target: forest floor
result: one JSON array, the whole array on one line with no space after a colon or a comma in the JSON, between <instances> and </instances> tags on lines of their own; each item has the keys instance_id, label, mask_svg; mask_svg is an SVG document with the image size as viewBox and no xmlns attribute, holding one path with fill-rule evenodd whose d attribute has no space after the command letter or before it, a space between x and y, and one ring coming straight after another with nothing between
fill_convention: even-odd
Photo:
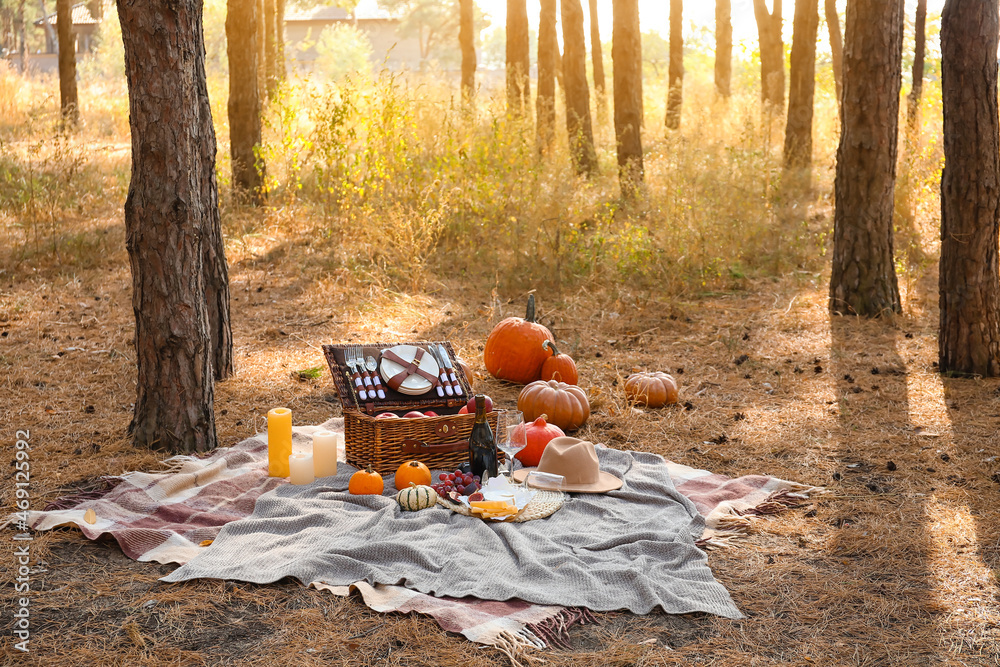
<instances>
[{"instance_id":1,"label":"forest floor","mask_svg":"<svg viewBox=\"0 0 1000 667\"><path fill-rule=\"evenodd\" d=\"M936 372L936 276L932 268L905 286L905 315L869 322L827 314L827 271L748 281L740 291L673 297L598 285L538 292L541 317L576 361L595 408L580 436L612 446L654 452L673 460L732 476L760 472L829 489L806 506L758 521L756 531L730 548L709 552L709 564L747 618L734 621L699 615L601 613L597 624L571 629L572 649L534 652L525 665L1000 665L1000 381L944 378ZM31 651L26 657L12 650L10 615L2 623L4 660L44 665L290 664L503 666L508 656L442 631L430 617L376 614L356 598L342 599L286 580L267 586L207 580L167 585L156 580L176 566L131 561L113 541L90 542L71 528L37 534L32 544ZM0 409L0 427L12 457L16 430L31 430L31 507L94 485L101 475L156 469L164 453L132 449L126 436L134 394L133 322L123 228L116 214L105 220L79 220L74 233L89 243L70 252L7 255L0 281L0 383L7 398ZM229 244L237 376L215 387L219 442L229 446L263 429L267 408L287 404L300 424L319 423L341 412L327 370L319 380L299 381L293 371L324 365L319 345L334 341L448 339L473 366L477 387L504 404L513 404L518 388L487 378L480 358L485 337L499 317L522 313L525 294L495 297L486 286L441 277L414 294L365 286L327 268L309 241L267 233ZM621 397L620 382L632 369L667 369L681 381L680 406L634 412ZM14 558L8 551L0 563L5 588L11 585ZM13 481L2 489L3 507L13 507Z\"/></svg>"}]
</instances>

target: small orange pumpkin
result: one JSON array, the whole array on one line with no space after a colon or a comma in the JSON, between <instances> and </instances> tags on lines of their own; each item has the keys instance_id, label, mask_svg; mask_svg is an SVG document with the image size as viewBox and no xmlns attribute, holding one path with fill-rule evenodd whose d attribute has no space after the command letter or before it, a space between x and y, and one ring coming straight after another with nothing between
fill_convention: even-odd
<instances>
[{"instance_id":1,"label":"small orange pumpkin","mask_svg":"<svg viewBox=\"0 0 1000 667\"><path fill-rule=\"evenodd\" d=\"M574 385L578 384L578 373L576 365L573 359L568 355L559 352L553 341L547 340L542 342L542 347L546 349L551 349L553 355L545 360L542 366L540 376L540 380L555 380Z\"/></svg>"},{"instance_id":2,"label":"small orange pumpkin","mask_svg":"<svg viewBox=\"0 0 1000 667\"><path fill-rule=\"evenodd\" d=\"M575 430L585 423L590 414L589 401L585 392L578 386L552 380L547 381L539 380L529 384L523 388L518 397L517 407L523 414L526 421L533 421L543 414L548 415L548 422L557 426L566 431Z\"/></svg>"},{"instance_id":3,"label":"small orange pumpkin","mask_svg":"<svg viewBox=\"0 0 1000 667\"><path fill-rule=\"evenodd\" d=\"M527 446L514 456L525 466L533 467L539 464L542 453L547 445L553 438L566 435L557 425L547 423L547 415L543 414L532 422L519 425L515 430L525 429Z\"/></svg>"},{"instance_id":4,"label":"small orange pumpkin","mask_svg":"<svg viewBox=\"0 0 1000 667\"><path fill-rule=\"evenodd\" d=\"M660 371L654 372L643 372L630 375L626 380L624 386L625 395L636 403L653 408L657 408L677 403L678 399L678 386L676 380L670 375Z\"/></svg>"},{"instance_id":5,"label":"small orange pumpkin","mask_svg":"<svg viewBox=\"0 0 1000 667\"><path fill-rule=\"evenodd\" d=\"M384 488L383 478L369 465L367 470L359 470L353 474L349 480L349 493L353 495L382 495Z\"/></svg>"},{"instance_id":6,"label":"small orange pumpkin","mask_svg":"<svg viewBox=\"0 0 1000 667\"><path fill-rule=\"evenodd\" d=\"M541 345L542 341L554 339L551 333L545 326L535 322L535 299L532 293L529 297L525 318L514 317L506 318L496 325L487 339L484 350L484 361L487 371L496 378L523 384L539 379L542 365L550 355Z\"/></svg>"},{"instance_id":7,"label":"small orange pumpkin","mask_svg":"<svg viewBox=\"0 0 1000 667\"><path fill-rule=\"evenodd\" d=\"M431 486L432 482L432 475L430 470L424 463L414 460L401 464L395 474L394 483L396 489L401 490L408 489L411 483L417 486Z\"/></svg>"}]
</instances>

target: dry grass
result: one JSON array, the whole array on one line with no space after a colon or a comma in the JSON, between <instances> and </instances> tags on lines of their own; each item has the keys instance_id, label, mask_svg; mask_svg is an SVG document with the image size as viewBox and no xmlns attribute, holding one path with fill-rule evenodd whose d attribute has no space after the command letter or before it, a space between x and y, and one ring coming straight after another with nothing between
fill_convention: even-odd
<instances>
[{"instance_id":1,"label":"dry grass","mask_svg":"<svg viewBox=\"0 0 1000 667\"><path fill-rule=\"evenodd\" d=\"M703 616L600 614L601 624L572 630L573 650L540 653L527 664L568 665L1000 665L1000 495L997 433L1000 420L1000 382L944 379L935 372L937 315L933 203L920 194L906 238L929 259L901 265L906 313L892 321L831 320L826 310L828 266L814 257L828 228L832 130L821 126L815 198L803 202L776 201L764 146L756 162L742 152L727 163L711 156L736 150L695 144L710 123L691 117L681 138L653 134L649 176L658 189L628 223L685 221L657 232L658 261L673 257L676 276L612 271L613 263L558 279L549 266L532 273L528 260L500 252L477 268L445 234L418 273L392 274L365 245L340 242L352 217L332 215L307 193L265 211L224 210L231 270L237 375L215 389L219 439L230 445L261 429L267 408L287 404L301 423L317 423L340 412L329 380L298 382L290 372L324 364L319 346L326 341L450 338L478 374L478 385L501 403L512 404L518 388L485 377L480 359L483 341L497 318L521 312L526 288L538 283L541 315L579 364L595 413L581 435L613 446L649 451L725 474L765 473L830 488L831 494L807 507L759 521L757 531L735 549L710 552L710 565L748 618L735 622ZM3 165L47 164L39 173L63 174L83 155L70 187L18 200L25 188L5 189L0 221L8 240L0 254L0 385L8 399L0 408L0 428L10 443L17 428L31 430L33 508L108 474L155 467L162 454L131 449L125 434L134 397L133 327L121 212L128 162L119 130L99 141L88 130L61 147L6 127ZM265 586L209 580L166 586L155 581L172 567L132 562L112 543L90 543L70 529L37 535L33 545L32 650L28 665L299 664L479 666L507 664L506 656L443 632L429 618L374 614L357 599L341 599L288 582ZM687 266L666 251L713 228L708 219L720 211L735 218L741 206L761 221L703 241L729 259L750 231L754 249L779 248L785 230L766 235L767 226L792 209L809 239L737 276L726 262L710 268L704 254ZM551 167L537 217L528 194L513 204L528 229L557 207L566 223L595 218L614 187L609 176L592 185L559 186L561 167ZM637 367L671 370L683 384L681 407L634 412L617 389L626 374ZM728 163L745 191L724 191L688 212L689 184L702 182L698 197L719 189L704 176ZM937 155L931 150L906 183L930 183ZM734 111L717 135L739 136L748 113ZM405 229L421 205L401 203L396 221ZM12 505L13 483L0 492L5 508ZM750 128L747 147L767 135ZM0 572L13 573L12 558L4 556ZM466 273L448 271L457 256ZM5 641L5 660L20 658Z\"/></svg>"}]
</instances>

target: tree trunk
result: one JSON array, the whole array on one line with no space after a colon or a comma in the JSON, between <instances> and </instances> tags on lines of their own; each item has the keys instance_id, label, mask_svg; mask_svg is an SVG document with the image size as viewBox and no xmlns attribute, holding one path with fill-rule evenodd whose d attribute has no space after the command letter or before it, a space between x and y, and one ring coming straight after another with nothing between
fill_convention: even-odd
<instances>
[{"instance_id":1,"label":"tree trunk","mask_svg":"<svg viewBox=\"0 0 1000 667\"><path fill-rule=\"evenodd\" d=\"M460 21L459 38L461 53L461 84L462 98L466 104L470 104L475 94L475 78L477 66L477 58L475 49L474 24L474 0L459 0Z\"/></svg>"},{"instance_id":2,"label":"tree trunk","mask_svg":"<svg viewBox=\"0 0 1000 667\"><path fill-rule=\"evenodd\" d=\"M538 73L536 106L537 118L537 140L539 152L544 154L549 150L554 139L556 118L555 109L555 85L557 61L559 56L556 24L557 16L557 0L540 0L539 27L538 31L537 58Z\"/></svg>"},{"instance_id":3,"label":"tree trunk","mask_svg":"<svg viewBox=\"0 0 1000 667\"><path fill-rule=\"evenodd\" d=\"M915 22L915 49L912 70L912 83L911 90L907 98L907 129L912 132L916 128L919 117L919 110L921 99L924 70L925 46L926 0L918 0L917 4Z\"/></svg>"},{"instance_id":4,"label":"tree trunk","mask_svg":"<svg viewBox=\"0 0 1000 667\"><path fill-rule=\"evenodd\" d=\"M75 42L73 31L72 11L72 0L57 0L56 6L57 16L58 44L58 63L60 87L60 106L62 118L67 125L74 127L78 124L79 119L76 68Z\"/></svg>"},{"instance_id":5,"label":"tree trunk","mask_svg":"<svg viewBox=\"0 0 1000 667\"><path fill-rule=\"evenodd\" d=\"M507 0L506 49L506 76L508 112L519 118L527 113L530 100L530 86L529 81L530 67L529 25L525 0Z\"/></svg>"},{"instance_id":6,"label":"tree trunk","mask_svg":"<svg viewBox=\"0 0 1000 667\"><path fill-rule=\"evenodd\" d=\"M264 0L264 28L265 32L264 45L265 56L264 69L267 95L269 99L273 97L277 83L276 56L276 0Z\"/></svg>"},{"instance_id":7,"label":"tree trunk","mask_svg":"<svg viewBox=\"0 0 1000 667\"><path fill-rule=\"evenodd\" d=\"M229 91L228 110L234 198L240 201L248 201L256 205L262 203L262 183L261 172L257 169L254 147L261 144L261 109L257 75L258 68L257 21L257 2L247 2L243 0L227 0L226 32L229 69Z\"/></svg>"},{"instance_id":8,"label":"tree trunk","mask_svg":"<svg viewBox=\"0 0 1000 667\"><path fill-rule=\"evenodd\" d=\"M847 11L844 57L843 117L835 180L835 221L830 308L835 313L875 316L902 311L893 258L893 217L897 151L897 142L904 0L852 0Z\"/></svg>"},{"instance_id":9,"label":"tree trunk","mask_svg":"<svg viewBox=\"0 0 1000 667\"><path fill-rule=\"evenodd\" d=\"M583 25L583 12L580 0L561 0L561 12L564 49L563 60L566 100L567 127L571 157L577 173L590 175L597 169L592 129L589 88L586 73L586 40Z\"/></svg>"},{"instance_id":10,"label":"tree trunk","mask_svg":"<svg viewBox=\"0 0 1000 667\"><path fill-rule=\"evenodd\" d=\"M670 0L670 37L669 46L670 56L668 74L668 95L666 107L665 125L667 129L679 129L681 122L684 66L683 61L684 48L683 43L683 0Z\"/></svg>"},{"instance_id":11,"label":"tree trunk","mask_svg":"<svg viewBox=\"0 0 1000 667\"><path fill-rule=\"evenodd\" d=\"M263 104L264 101L268 99L267 93L268 89L268 80L266 67L267 55L266 47L267 37L267 22L266 18L267 10L264 0L257 0L258 7L257 18L257 24L258 70L257 74L259 95ZM255 0L248 0L251 2Z\"/></svg>"},{"instance_id":12,"label":"tree trunk","mask_svg":"<svg viewBox=\"0 0 1000 667\"><path fill-rule=\"evenodd\" d=\"M603 56L598 17L598 0L589 0L590 34L590 39L593 75L598 123L604 125L607 121L607 109L606 78L603 61Z\"/></svg>"},{"instance_id":13,"label":"tree trunk","mask_svg":"<svg viewBox=\"0 0 1000 667\"><path fill-rule=\"evenodd\" d=\"M201 0L147 0L140 2L119 1L129 95L132 144L132 174L125 209L126 239L133 279L133 307L136 320L137 394L130 431L136 445L162 447L174 452L208 451L217 445L213 407L213 364L205 284L204 247L218 203L207 195L214 190L207 185L214 177L214 162L208 159L206 128L211 123L204 94L204 47Z\"/></svg>"},{"instance_id":14,"label":"tree trunk","mask_svg":"<svg viewBox=\"0 0 1000 667\"><path fill-rule=\"evenodd\" d=\"M286 77L285 43L284 36L284 23L286 0L276 0L275 9L275 76L277 81L284 81Z\"/></svg>"},{"instance_id":15,"label":"tree trunk","mask_svg":"<svg viewBox=\"0 0 1000 667\"><path fill-rule=\"evenodd\" d=\"M643 108L642 85L642 50L638 0L615 0L613 7L612 48L613 72L614 116L620 185L623 198L633 198L641 187L644 171L641 135Z\"/></svg>"},{"instance_id":16,"label":"tree trunk","mask_svg":"<svg viewBox=\"0 0 1000 667\"><path fill-rule=\"evenodd\" d=\"M715 88L718 95L725 98L730 97L731 93L732 52L733 46L732 35L731 0L716 0L715 27L716 46L715 61Z\"/></svg>"},{"instance_id":17,"label":"tree trunk","mask_svg":"<svg viewBox=\"0 0 1000 667\"><path fill-rule=\"evenodd\" d=\"M762 101L776 109L784 109L784 57L782 33L782 0L773 0L773 10L768 12L765 0L753 0L754 11L759 34L762 90Z\"/></svg>"},{"instance_id":18,"label":"tree trunk","mask_svg":"<svg viewBox=\"0 0 1000 667\"><path fill-rule=\"evenodd\" d=\"M997 55L1000 26L997 1L946 0L941 24L943 128L945 163L941 187L942 221L939 285L940 299L939 371L988 376L1000 376L1000 267L998 263L998 243L1000 239L1000 129L998 125L997 84Z\"/></svg>"},{"instance_id":19,"label":"tree trunk","mask_svg":"<svg viewBox=\"0 0 1000 667\"><path fill-rule=\"evenodd\" d=\"M58 38L49 20L49 14L46 8L45 0L39 0L39 4L42 16L41 19L47 42L47 52L52 52L53 49L57 48Z\"/></svg>"},{"instance_id":20,"label":"tree trunk","mask_svg":"<svg viewBox=\"0 0 1000 667\"><path fill-rule=\"evenodd\" d=\"M784 179L793 190L809 190L811 177L812 133L814 103L816 47L819 17L818 0L799 0L795 3L791 57L789 99L784 146Z\"/></svg>"},{"instance_id":21,"label":"tree trunk","mask_svg":"<svg viewBox=\"0 0 1000 667\"><path fill-rule=\"evenodd\" d=\"M828 25L831 50L831 55L838 109L841 119L843 115L842 108L843 77L842 73L843 57L843 42L839 22L839 16L837 11L836 0L825 0L825 17Z\"/></svg>"}]
</instances>

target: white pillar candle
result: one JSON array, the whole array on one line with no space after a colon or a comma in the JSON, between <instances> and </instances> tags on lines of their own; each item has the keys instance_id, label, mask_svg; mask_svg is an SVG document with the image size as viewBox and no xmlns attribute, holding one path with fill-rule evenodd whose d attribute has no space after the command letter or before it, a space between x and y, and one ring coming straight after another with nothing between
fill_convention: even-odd
<instances>
[{"instance_id":1,"label":"white pillar candle","mask_svg":"<svg viewBox=\"0 0 1000 667\"><path fill-rule=\"evenodd\" d=\"M290 482L295 485L304 485L312 483L315 480L313 468L313 456L304 454L292 454L289 458Z\"/></svg>"},{"instance_id":2,"label":"white pillar candle","mask_svg":"<svg viewBox=\"0 0 1000 667\"><path fill-rule=\"evenodd\" d=\"M342 434L326 430L321 430L313 433L313 461L315 476L319 478L337 475L337 463L338 449L343 437Z\"/></svg>"}]
</instances>

